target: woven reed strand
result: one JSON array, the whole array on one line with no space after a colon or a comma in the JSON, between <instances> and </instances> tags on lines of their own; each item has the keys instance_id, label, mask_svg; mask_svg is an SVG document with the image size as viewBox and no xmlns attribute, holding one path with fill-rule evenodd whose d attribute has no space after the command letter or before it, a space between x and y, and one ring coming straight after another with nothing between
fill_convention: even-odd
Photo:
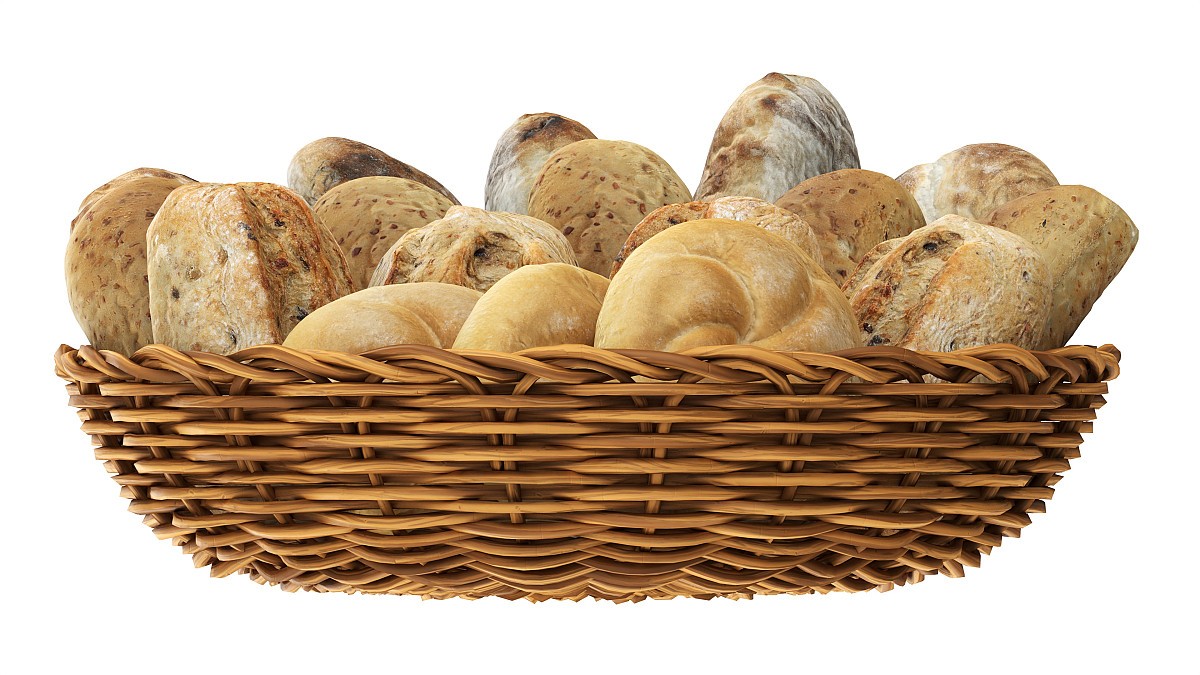
<instances>
[{"instance_id":1,"label":"woven reed strand","mask_svg":"<svg viewBox=\"0 0 1200 675\"><path fill-rule=\"evenodd\" d=\"M1118 371L1119 352L1110 345L1034 352L1000 344L950 353L922 353L877 346L829 354L772 352L746 346L709 347L680 354L567 345L512 354L397 345L361 356L263 345L226 357L152 345L129 357L88 347L60 347L54 361L99 458L158 538L171 540L217 577L241 573L288 590L410 594L432 597L629 600L888 589L936 574L958 576L1041 512L1062 472L1066 471Z\"/></svg>"}]
</instances>

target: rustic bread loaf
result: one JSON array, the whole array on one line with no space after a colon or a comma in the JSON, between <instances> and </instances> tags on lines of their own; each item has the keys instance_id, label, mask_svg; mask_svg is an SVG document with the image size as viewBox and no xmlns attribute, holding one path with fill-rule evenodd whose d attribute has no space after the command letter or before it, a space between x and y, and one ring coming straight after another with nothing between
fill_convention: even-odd
<instances>
[{"instance_id":1,"label":"rustic bread loaf","mask_svg":"<svg viewBox=\"0 0 1200 675\"><path fill-rule=\"evenodd\" d=\"M896 179L915 197L928 223L945 215L956 214L981 223L995 208L1013 199L1057 185L1058 181L1047 166L1031 153L1013 146L995 143L986 143L965 146L944 155L935 162L912 167Z\"/></svg>"},{"instance_id":2,"label":"rustic bread loaf","mask_svg":"<svg viewBox=\"0 0 1200 675\"><path fill-rule=\"evenodd\" d=\"M575 266L561 263L524 266L503 278L484 294L462 327L454 344L455 349L481 349L505 352L514 352L533 347L567 344L593 344L597 317L609 282L607 278Z\"/></svg>"},{"instance_id":3,"label":"rustic bread loaf","mask_svg":"<svg viewBox=\"0 0 1200 675\"><path fill-rule=\"evenodd\" d=\"M710 219L687 222L670 228L645 242L628 257L620 273L613 278L597 320L595 346L610 349L629 348L681 351L695 347L728 344L754 344L768 349L827 352L859 345L856 323L844 296L812 258L790 241L753 225L730 220Z\"/></svg>"},{"instance_id":4,"label":"rustic bread loaf","mask_svg":"<svg viewBox=\"0 0 1200 675\"><path fill-rule=\"evenodd\" d=\"M406 232L444 217L453 202L441 194L415 181L387 176L368 176L337 185L322 196L313 208L314 214L332 233L347 259L352 277L358 289L367 287L376 266L388 249Z\"/></svg>"},{"instance_id":5,"label":"rustic bread loaf","mask_svg":"<svg viewBox=\"0 0 1200 675\"><path fill-rule=\"evenodd\" d=\"M530 197L529 214L559 228L570 242L581 267L599 274L608 274L615 258L633 228L645 215L662 205L688 201L690 196L685 185L665 161L647 148L625 141L582 140L558 149L548 158L539 174Z\"/></svg>"},{"instance_id":6,"label":"rustic bread loaf","mask_svg":"<svg viewBox=\"0 0 1200 675\"><path fill-rule=\"evenodd\" d=\"M392 345L416 344L447 348L452 345L463 324L482 294L475 290L456 285L432 282L420 282L367 288L338 299L317 309L299 323L286 338L283 345L303 349L319 349L357 354Z\"/></svg>"},{"instance_id":7,"label":"rustic bread loaf","mask_svg":"<svg viewBox=\"0 0 1200 675\"><path fill-rule=\"evenodd\" d=\"M810 178L792 188L776 201L777 205L795 213L811 226L817 237L823 251L822 266L840 287L845 282L858 263L874 246L887 239L904 236L925 225L920 209L910 194L897 182L886 175L862 169L844 169Z\"/></svg>"},{"instance_id":8,"label":"rustic bread loaf","mask_svg":"<svg viewBox=\"0 0 1200 675\"><path fill-rule=\"evenodd\" d=\"M501 278L521 266L554 262L577 264L569 243L562 234L546 223L528 216L490 211L471 207L457 206L449 208L444 218L405 233L384 255L373 274L370 286L423 281L433 281L460 285L485 292Z\"/></svg>"},{"instance_id":9,"label":"rustic bread loaf","mask_svg":"<svg viewBox=\"0 0 1200 675\"><path fill-rule=\"evenodd\" d=\"M1053 282L1052 303L1046 331L1039 348L1056 348L1066 344L1102 293L1128 260L1137 243L1139 232L1127 214L1116 204L1095 190L1082 185L1057 186L1018 198L999 207L987 218L990 224L1021 236L1041 252L1047 261Z\"/></svg>"},{"instance_id":10,"label":"rustic bread loaf","mask_svg":"<svg viewBox=\"0 0 1200 675\"><path fill-rule=\"evenodd\" d=\"M903 238L898 237L881 242L869 251L858 264L842 286L843 291L849 299L856 293L858 288L868 280L868 273L875 264L892 251L902 242Z\"/></svg>"},{"instance_id":11,"label":"rustic bread loaf","mask_svg":"<svg viewBox=\"0 0 1200 675\"><path fill-rule=\"evenodd\" d=\"M78 214L72 222L65 258L65 273L68 298L76 319L93 347L121 352L127 355L153 342L146 263L146 230L165 199L176 188L195 181L185 176L160 169L140 168L121 175L90 193L82 202Z\"/></svg>"},{"instance_id":12,"label":"rustic bread loaf","mask_svg":"<svg viewBox=\"0 0 1200 675\"><path fill-rule=\"evenodd\" d=\"M1044 258L1032 244L1013 234L951 214L908 235L872 266L850 301L866 345L894 345L915 350L946 351L995 343L1009 343L1025 348L1036 348L1041 340L1050 306L1051 278Z\"/></svg>"},{"instance_id":13,"label":"rustic bread loaf","mask_svg":"<svg viewBox=\"0 0 1200 675\"><path fill-rule=\"evenodd\" d=\"M859 158L852 129L844 111L830 92L815 79L771 72L745 89L728 110L716 129L695 199L706 200L720 196L747 196L773 202L794 186L808 178L835 170L859 167Z\"/></svg>"},{"instance_id":14,"label":"rustic bread loaf","mask_svg":"<svg viewBox=\"0 0 1200 675\"><path fill-rule=\"evenodd\" d=\"M299 150L291 161L288 170L288 186L312 205L329 190L337 185L365 176L389 176L409 179L422 184L443 195L455 204L459 203L452 193L437 181L423 172L369 145L344 138L330 137L313 141Z\"/></svg>"},{"instance_id":15,"label":"rustic bread loaf","mask_svg":"<svg viewBox=\"0 0 1200 675\"><path fill-rule=\"evenodd\" d=\"M327 229L316 221L306 203L292 191L270 183L202 184L185 185L171 193L148 228L147 243L150 301L154 341L180 349L226 354L255 345L280 343L300 320L323 305L354 290L344 255Z\"/></svg>"},{"instance_id":16,"label":"rustic bread loaf","mask_svg":"<svg viewBox=\"0 0 1200 675\"><path fill-rule=\"evenodd\" d=\"M632 231L614 261L609 276L614 276L632 252L649 238L674 225L693 220L718 218L750 223L789 239L821 264L823 254L818 240L812 229L797 215L787 210L755 198L730 196L718 198L710 202L697 201L663 206L647 215Z\"/></svg>"},{"instance_id":17,"label":"rustic bread loaf","mask_svg":"<svg viewBox=\"0 0 1200 675\"><path fill-rule=\"evenodd\" d=\"M572 119L550 113L524 114L502 134L492 155L485 187L485 206L486 210L524 214L528 213L529 197L537 177L547 158L556 150L576 141L597 138L588 128Z\"/></svg>"}]
</instances>

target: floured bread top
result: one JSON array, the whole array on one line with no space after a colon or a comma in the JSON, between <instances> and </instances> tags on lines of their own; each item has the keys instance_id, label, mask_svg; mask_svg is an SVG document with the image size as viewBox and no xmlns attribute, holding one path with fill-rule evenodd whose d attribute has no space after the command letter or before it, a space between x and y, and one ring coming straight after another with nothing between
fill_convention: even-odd
<instances>
[{"instance_id":1,"label":"floured bread top","mask_svg":"<svg viewBox=\"0 0 1200 675\"><path fill-rule=\"evenodd\" d=\"M589 129L575 120L551 113L524 114L500 136L491 159L485 189L485 206L486 210L528 214L529 197L538 174L548 157L556 150L577 141L597 138Z\"/></svg>"},{"instance_id":2,"label":"floured bread top","mask_svg":"<svg viewBox=\"0 0 1200 675\"><path fill-rule=\"evenodd\" d=\"M914 196L928 223L945 215L954 214L981 222L997 207L1016 198L1058 185L1058 180L1041 160L1021 148L997 143L984 143L964 146L943 156L933 163L915 166L896 179Z\"/></svg>"}]
</instances>

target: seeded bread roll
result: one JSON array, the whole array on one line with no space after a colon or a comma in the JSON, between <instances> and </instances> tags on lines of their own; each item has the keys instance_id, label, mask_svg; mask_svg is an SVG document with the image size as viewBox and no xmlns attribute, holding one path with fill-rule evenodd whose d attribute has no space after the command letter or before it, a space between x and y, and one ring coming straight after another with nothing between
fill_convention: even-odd
<instances>
[{"instance_id":1,"label":"seeded bread roll","mask_svg":"<svg viewBox=\"0 0 1200 675\"><path fill-rule=\"evenodd\" d=\"M720 218L687 222L668 229L649 240L631 254L619 274L612 279L597 320L595 346L610 349L630 348L680 352L695 347L729 344L753 344L772 350L828 352L860 345L854 319L844 296L810 256L786 239L750 224Z\"/></svg>"},{"instance_id":2,"label":"seeded bread roll","mask_svg":"<svg viewBox=\"0 0 1200 675\"><path fill-rule=\"evenodd\" d=\"M482 294L472 289L450 284L425 282L373 287L350 294L319 308L296 325L283 344L290 347L305 349L320 349L357 354L392 345L415 344L446 348L453 344L463 324Z\"/></svg>"},{"instance_id":3,"label":"seeded bread roll","mask_svg":"<svg viewBox=\"0 0 1200 675\"><path fill-rule=\"evenodd\" d=\"M423 172L369 145L344 138L329 137L314 141L300 149L291 161L288 170L288 186L312 205L329 190L338 185L356 179L369 176L389 176L408 179L422 184L443 195L455 204L459 203L452 193L437 181Z\"/></svg>"},{"instance_id":4,"label":"seeded bread roll","mask_svg":"<svg viewBox=\"0 0 1200 675\"><path fill-rule=\"evenodd\" d=\"M707 200L720 196L747 196L773 202L794 186L811 177L836 170L859 167L859 158L852 129L844 111L830 92L815 79L771 72L745 89L726 112L715 132L701 180L695 192L695 200Z\"/></svg>"},{"instance_id":5,"label":"seeded bread roll","mask_svg":"<svg viewBox=\"0 0 1200 675\"><path fill-rule=\"evenodd\" d=\"M565 344L593 344L597 317L609 282L607 278L572 265L556 263L522 267L500 280L484 295L466 320L454 344L455 349L480 349L509 352L535 347Z\"/></svg>"},{"instance_id":6,"label":"seeded bread roll","mask_svg":"<svg viewBox=\"0 0 1200 675\"><path fill-rule=\"evenodd\" d=\"M485 206L486 210L524 214L528 213L529 197L537 177L547 158L556 150L576 141L597 138L588 128L572 119L550 113L524 114L503 133L496 145L491 161L485 187Z\"/></svg>"},{"instance_id":7,"label":"seeded bread roll","mask_svg":"<svg viewBox=\"0 0 1200 675\"><path fill-rule=\"evenodd\" d=\"M1045 335L1039 346L1045 349L1057 348L1067 343L1099 297L1123 267L1137 244L1139 232L1123 209L1097 191L1083 186L1072 185L1054 187L1016 199L998 208L987 220L990 224L1023 237L1042 253L1048 264L1053 281L1052 304Z\"/></svg>"},{"instance_id":8,"label":"seeded bread roll","mask_svg":"<svg viewBox=\"0 0 1200 675\"><path fill-rule=\"evenodd\" d=\"M129 355L141 347L153 342L146 260L146 230L166 198L176 188L196 181L180 174L153 168L140 168L121 175L95 190L84 199L77 215L71 224L71 233L65 256L65 270L68 298L76 318L92 346Z\"/></svg>"},{"instance_id":9,"label":"seeded bread roll","mask_svg":"<svg viewBox=\"0 0 1200 675\"><path fill-rule=\"evenodd\" d=\"M868 273L875 264L892 251L902 242L904 238L893 238L880 243L870 250L858 264L841 289L850 299L857 291L868 279Z\"/></svg>"},{"instance_id":10,"label":"seeded bread roll","mask_svg":"<svg viewBox=\"0 0 1200 675\"><path fill-rule=\"evenodd\" d=\"M415 181L387 176L371 176L354 180L335 186L319 199L313 209L318 220L330 230L344 253L357 288L367 288L375 268L386 252L406 232L442 218L454 204L448 198Z\"/></svg>"},{"instance_id":11,"label":"seeded bread roll","mask_svg":"<svg viewBox=\"0 0 1200 675\"><path fill-rule=\"evenodd\" d=\"M861 169L846 169L813 177L797 185L781 197L775 204L796 214L810 225L820 242L823 254L822 266L839 286L844 284L859 262L874 246L887 239L904 236L925 225L920 209L909 193L896 181L885 175Z\"/></svg>"},{"instance_id":12,"label":"seeded bread roll","mask_svg":"<svg viewBox=\"0 0 1200 675\"><path fill-rule=\"evenodd\" d=\"M178 187L163 204L148 230L147 239L150 303L155 341L180 349L226 354L257 344L279 344L300 320L321 306L354 290L345 259L329 231L316 221L306 203L292 191L270 183L200 184Z\"/></svg>"},{"instance_id":13,"label":"seeded bread roll","mask_svg":"<svg viewBox=\"0 0 1200 675\"><path fill-rule=\"evenodd\" d=\"M1034 246L1019 236L951 214L911 233L870 268L864 282L850 300L864 341L869 345L892 345L918 350L942 352L995 343L1008 343L1031 349L1040 344L1050 306L1052 281L1045 260Z\"/></svg>"},{"instance_id":14,"label":"seeded bread roll","mask_svg":"<svg viewBox=\"0 0 1200 675\"><path fill-rule=\"evenodd\" d=\"M577 264L570 245L562 234L546 223L528 216L488 211L470 207L456 206L450 208L444 218L406 233L384 254L371 279L371 286L422 281L432 281L454 284L485 291L506 275L521 266L554 262Z\"/></svg>"},{"instance_id":15,"label":"seeded bread roll","mask_svg":"<svg viewBox=\"0 0 1200 675\"><path fill-rule=\"evenodd\" d=\"M915 198L928 223L945 215L956 214L982 223L994 209L1012 200L1059 184L1049 168L1035 156L1017 147L995 143L985 143L964 146L944 155L935 162L912 167L897 179Z\"/></svg>"},{"instance_id":16,"label":"seeded bread roll","mask_svg":"<svg viewBox=\"0 0 1200 675\"><path fill-rule=\"evenodd\" d=\"M686 186L664 160L645 147L624 141L582 140L558 149L545 162L530 196L529 213L559 229L569 240L581 267L602 275L609 273L614 260L634 226L651 211L666 204L685 202L690 199Z\"/></svg>"}]
</instances>

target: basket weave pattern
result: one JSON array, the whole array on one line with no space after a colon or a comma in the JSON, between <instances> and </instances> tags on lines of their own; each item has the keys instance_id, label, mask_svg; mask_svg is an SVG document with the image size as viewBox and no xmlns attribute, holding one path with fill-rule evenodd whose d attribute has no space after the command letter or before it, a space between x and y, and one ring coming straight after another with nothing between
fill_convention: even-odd
<instances>
[{"instance_id":1,"label":"basket weave pattern","mask_svg":"<svg viewBox=\"0 0 1200 675\"><path fill-rule=\"evenodd\" d=\"M361 356L263 345L226 357L153 345L130 357L89 348L60 348L54 361L96 450L131 505L160 538L172 540L216 577L238 573L291 590L413 594L431 597L628 600L887 589L935 574L958 576L1041 512L1082 441L1118 368L1119 352L1110 346L1030 352L1006 344L940 354L877 346L829 354L771 352L748 346L711 347L681 354L562 346L508 354L400 345Z\"/></svg>"}]
</instances>

